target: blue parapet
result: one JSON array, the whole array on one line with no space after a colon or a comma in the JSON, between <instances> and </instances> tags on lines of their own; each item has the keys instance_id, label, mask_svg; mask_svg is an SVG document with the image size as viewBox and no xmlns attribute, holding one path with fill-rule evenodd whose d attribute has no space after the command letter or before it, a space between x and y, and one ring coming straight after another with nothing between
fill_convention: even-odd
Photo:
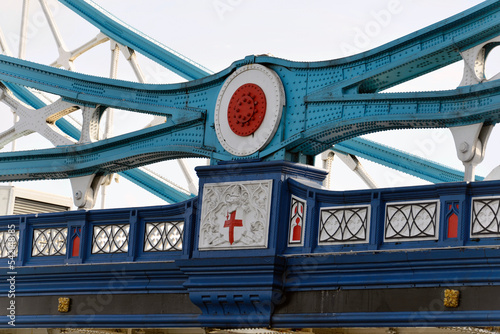
<instances>
[{"instance_id":1,"label":"blue parapet","mask_svg":"<svg viewBox=\"0 0 500 334\"><path fill-rule=\"evenodd\" d=\"M394 149L388 146L380 144L364 138L354 138L335 145L334 150L344 154L351 154L412 175L433 183L446 182L456 182L463 181L464 177L464 173L460 171L418 156ZM485 178L481 176L475 176L475 181L481 181Z\"/></svg>"},{"instance_id":2,"label":"blue parapet","mask_svg":"<svg viewBox=\"0 0 500 334\"><path fill-rule=\"evenodd\" d=\"M148 85L94 77L0 56L0 80L52 92L77 105L110 107L170 117L167 123L98 142L33 152L1 154L1 170L4 180L75 177L95 173L114 173L155 161L187 157L210 157L214 165L198 168L200 196L191 198L170 192L184 202L167 206L0 217L0 308L7 309L10 322L0 325L24 327L207 327L228 328L267 327L452 326L500 326L500 195L500 181L443 183L429 186L336 192L321 188L327 172L295 162L311 162L313 156L335 144L366 133L396 128L451 127L479 123L487 125L499 122L500 85L495 81L438 92L379 94L383 90L462 59L462 54L499 35L500 1L487 1L461 14L364 54L338 60L310 63L289 61L266 56L249 56L217 74L182 84ZM109 35L153 57L166 51L165 64L193 79L204 75L197 66L136 33L118 35L123 26L89 1L63 1L106 30ZM436 165L428 177L445 179L453 172ZM251 113L236 115L244 101L266 123L263 127ZM415 161L421 175L427 167L423 161Z\"/></svg>"},{"instance_id":3,"label":"blue parapet","mask_svg":"<svg viewBox=\"0 0 500 334\"><path fill-rule=\"evenodd\" d=\"M500 324L500 303L496 297L500 289L500 228L498 224L500 201L500 181L446 183L426 186L338 192L322 189L321 184L326 172L308 166L286 162L254 161L199 167L200 196L175 205L152 207L68 212L21 216L0 217L0 307L8 307L9 278L15 275L16 319L18 327L59 327L70 321L79 326L177 327L182 326L237 327L438 326L474 325L491 326ZM460 295L458 307L450 307L443 304L445 289L458 291ZM70 297L73 307L67 314L57 311L56 297ZM12 235L19 245L10 267L6 241ZM482 299L480 309L476 298Z\"/></svg>"}]
</instances>

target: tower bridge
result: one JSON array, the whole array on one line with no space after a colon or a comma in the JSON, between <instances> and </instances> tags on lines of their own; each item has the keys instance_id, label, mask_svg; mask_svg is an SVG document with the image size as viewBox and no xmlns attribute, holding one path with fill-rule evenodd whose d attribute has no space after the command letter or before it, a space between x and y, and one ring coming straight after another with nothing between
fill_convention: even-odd
<instances>
[{"instance_id":1,"label":"tower bridge","mask_svg":"<svg viewBox=\"0 0 500 334\"><path fill-rule=\"evenodd\" d=\"M1 145L36 131L54 144L54 148L0 154L0 181L70 179L77 211L0 217L1 292L0 307L8 312L0 328L217 328L222 330L252 328L248 333L271 328L300 332L313 328L384 327L443 327L491 331L500 323L499 287L500 185L497 168L484 178L475 175L475 167L483 160L488 138L500 115L500 86L496 77L485 79L485 59L500 40L500 1L489 0L445 20L367 52L346 58L316 62L296 62L265 55L244 57L216 74L126 25L92 1L59 0L63 4L101 30L96 38L72 52L62 51L54 67L11 57L0 34L4 54L0 56L1 100L20 116L12 128L0 134ZM362 156L437 183L423 186L333 192L323 187L328 171L312 167L313 158L324 151L325 164L336 154L371 184L355 156ZM463 172L357 137L383 129L450 128L458 158L466 168ZM118 173L176 203L163 206L92 210L100 187L112 173ZM67 71L82 51L111 40L113 55L123 49L139 78L137 83ZM138 167L155 162L190 157L206 157L212 164L196 168L200 183L190 192L160 181ZM465 63L462 81L457 89L435 92L386 93L382 91L461 60ZM112 108L156 116L150 127L109 138L101 136L99 129L103 116ZM191 81L177 84L145 84L135 60L136 51ZM67 116L80 109L82 116L81 128L76 127ZM47 105L37 94L38 90L60 97ZM44 0L39 1L50 22L50 11Z\"/></svg>"}]
</instances>

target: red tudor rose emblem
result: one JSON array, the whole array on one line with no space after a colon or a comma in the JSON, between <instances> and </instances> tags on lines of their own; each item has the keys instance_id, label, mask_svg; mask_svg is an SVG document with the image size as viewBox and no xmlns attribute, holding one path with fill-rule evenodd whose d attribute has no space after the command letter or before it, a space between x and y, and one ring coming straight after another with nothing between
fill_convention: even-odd
<instances>
[{"instance_id":1,"label":"red tudor rose emblem","mask_svg":"<svg viewBox=\"0 0 500 334\"><path fill-rule=\"evenodd\" d=\"M264 91L257 84L244 84L238 88L232 96L229 103L227 116L230 129L237 135L242 136L248 136L254 133L261 125L264 119L266 111L266 99Z\"/></svg>"}]
</instances>

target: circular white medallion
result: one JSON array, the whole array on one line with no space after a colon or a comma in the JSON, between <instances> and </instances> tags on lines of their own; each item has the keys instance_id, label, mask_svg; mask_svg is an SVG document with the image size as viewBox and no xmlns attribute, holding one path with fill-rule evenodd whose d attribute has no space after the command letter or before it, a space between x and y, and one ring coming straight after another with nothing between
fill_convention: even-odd
<instances>
[{"instance_id":1,"label":"circular white medallion","mask_svg":"<svg viewBox=\"0 0 500 334\"><path fill-rule=\"evenodd\" d=\"M222 146L230 153L237 156L248 156L258 151L269 143L275 134L280 122L283 107L285 103L285 94L281 80L275 72L262 65L252 64L239 68L227 78L219 93L215 109L214 121L217 137Z\"/></svg>"}]
</instances>

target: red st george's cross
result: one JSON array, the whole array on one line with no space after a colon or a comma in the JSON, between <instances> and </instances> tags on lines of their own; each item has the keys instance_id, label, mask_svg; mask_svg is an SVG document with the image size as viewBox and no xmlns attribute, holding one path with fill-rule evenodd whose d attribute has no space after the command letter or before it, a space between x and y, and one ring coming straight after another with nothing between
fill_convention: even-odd
<instances>
[{"instance_id":1,"label":"red st george's cross","mask_svg":"<svg viewBox=\"0 0 500 334\"><path fill-rule=\"evenodd\" d=\"M224 227L229 227L229 241L231 245L233 244L234 240L234 227L242 227L243 225L243 221L239 219L235 219L236 211L236 210L230 213L231 214L228 213L226 217L227 220L225 222Z\"/></svg>"}]
</instances>

